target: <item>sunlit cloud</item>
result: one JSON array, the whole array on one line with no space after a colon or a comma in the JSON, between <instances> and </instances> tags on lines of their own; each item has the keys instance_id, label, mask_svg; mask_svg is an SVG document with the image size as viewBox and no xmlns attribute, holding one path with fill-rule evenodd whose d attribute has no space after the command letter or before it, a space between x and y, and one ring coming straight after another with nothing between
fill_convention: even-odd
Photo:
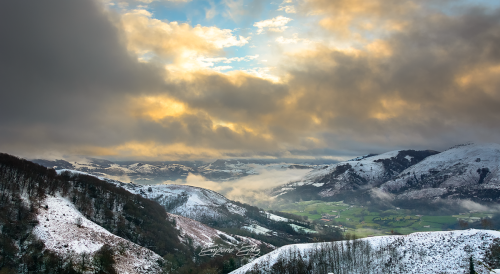
<instances>
[{"instance_id":1,"label":"sunlit cloud","mask_svg":"<svg viewBox=\"0 0 500 274\"><path fill-rule=\"evenodd\" d=\"M169 116L177 117L188 112L187 107L183 103L167 97L165 96L147 96L135 99L134 98L134 103L133 115L139 117L143 117L151 119L155 121L159 121Z\"/></svg>"},{"instance_id":2,"label":"sunlit cloud","mask_svg":"<svg viewBox=\"0 0 500 274\"><path fill-rule=\"evenodd\" d=\"M92 1L62 1L42 13L31 12L14 1L6 2L10 11L0 10L3 39L8 43L0 43L1 64L0 83L5 91L0 102L1 123L0 150L25 155L42 154L44 150L83 155L110 155L117 158L164 159L188 159L230 157L331 157L379 152L400 148L440 149L464 141L496 141L500 136L498 125L500 97L499 10L464 5L459 9L448 9L446 0L430 6L429 1L416 2L408 0L330 1L324 0L286 1L266 5L264 1L227 0L220 2L209 2L197 9L192 3L182 4L165 3L179 15L153 8L157 3L141 7L131 0L125 9ZM287 6L293 6L297 14L283 16ZM37 25L11 24L20 21L36 20Z\"/></svg>"},{"instance_id":3,"label":"sunlit cloud","mask_svg":"<svg viewBox=\"0 0 500 274\"><path fill-rule=\"evenodd\" d=\"M277 10L280 11L285 11L287 13L296 13L295 6L291 5L286 5L288 6L282 6Z\"/></svg>"},{"instance_id":4,"label":"sunlit cloud","mask_svg":"<svg viewBox=\"0 0 500 274\"><path fill-rule=\"evenodd\" d=\"M407 0L367 0L341 0L337 1L321 0L305 0L301 6L301 12L309 14L322 16L319 25L337 35L337 38L361 40L364 35L380 34L389 31L402 30L407 25L409 16L413 15L419 7L415 1Z\"/></svg>"},{"instance_id":5,"label":"sunlit cloud","mask_svg":"<svg viewBox=\"0 0 500 274\"><path fill-rule=\"evenodd\" d=\"M122 16L123 27L127 36L128 48L141 56L151 53L163 58L170 58L174 59L180 56L186 55L186 52L198 54L214 54L227 47L240 47L248 43L250 37L245 37L241 36L237 37L232 34L232 30L226 29L220 29L216 27L205 27L200 25L193 27L186 23L170 22L165 22L154 18L151 12L144 10L134 10L127 13Z\"/></svg>"},{"instance_id":6,"label":"sunlit cloud","mask_svg":"<svg viewBox=\"0 0 500 274\"><path fill-rule=\"evenodd\" d=\"M285 26L293 19L282 16L277 16L277 17L270 19L261 21L254 23L253 27L258 27L257 34L261 34L262 33L266 30L266 31L275 32L281 32L285 31L288 27L289 26Z\"/></svg>"},{"instance_id":7,"label":"sunlit cloud","mask_svg":"<svg viewBox=\"0 0 500 274\"><path fill-rule=\"evenodd\" d=\"M276 42L280 43L281 44L289 44L306 43L311 43L311 41L307 39L303 39L298 37L299 34L298 33L294 33L291 38L286 38L282 36L276 38Z\"/></svg>"}]
</instances>

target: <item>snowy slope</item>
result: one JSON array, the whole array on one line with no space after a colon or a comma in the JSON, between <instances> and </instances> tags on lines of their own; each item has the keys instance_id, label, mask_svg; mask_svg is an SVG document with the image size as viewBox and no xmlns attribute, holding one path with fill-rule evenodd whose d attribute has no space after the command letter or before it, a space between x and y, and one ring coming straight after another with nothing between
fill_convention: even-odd
<instances>
[{"instance_id":1,"label":"snowy slope","mask_svg":"<svg viewBox=\"0 0 500 274\"><path fill-rule=\"evenodd\" d=\"M263 244L270 248L274 249L275 247L271 245L252 238L229 234L210 227L194 220L174 214L169 214L171 219L175 220L176 228L180 231L181 237L181 241L185 242L192 241L194 247L209 247L221 242L222 242L228 245L233 245L250 244L259 246Z\"/></svg>"},{"instance_id":2,"label":"snowy slope","mask_svg":"<svg viewBox=\"0 0 500 274\"><path fill-rule=\"evenodd\" d=\"M101 248L104 244L109 244L115 251L116 269L118 273L160 273L160 268L156 262L163 259L152 251L117 236L91 221L87 219L76 209L72 203L65 198L49 196L45 199L44 203L48 208L41 208L37 217L39 222L33 233L44 242L46 248L62 255L73 255L77 261L83 253L92 254ZM81 220L81 225L77 226L77 219Z\"/></svg>"},{"instance_id":3,"label":"snowy slope","mask_svg":"<svg viewBox=\"0 0 500 274\"><path fill-rule=\"evenodd\" d=\"M403 170L411 166L416 164L430 155L438 153L434 151L397 150L378 155L368 155L360 157L347 161L338 163L324 168L311 171L299 181L292 182L274 190L274 194L278 196L294 191L299 192L304 189L310 189L314 187L319 196L325 197L332 196L347 190L367 189L384 182L399 174Z\"/></svg>"},{"instance_id":4,"label":"snowy slope","mask_svg":"<svg viewBox=\"0 0 500 274\"><path fill-rule=\"evenodd\" d=\"M406 169L393 179L381 185L380 189L386 192L390 192L396 194L401 198L408 198L412 199L441 197L456 198L471 198L475 197L487 201L497 201L494 197L490 197L490 193L497 198L500 191L500 144L466 144L456 146L438 154L429 157L417 164Z\"/></svg>"},{"instance_id":5,"label":"snowy slope","mask_svg":"<svg viewBox=\"0 0 500 274\"><path fill-rule=\"evenodd\" d=\"M165 207L169 213L177 214L186 217L199 221L208 218L216 219L217 218L229 218L234 214L244 216L246 212L245 209L233 203L222 195L216 192L206 189L184 185L176 185L172 184L168 185L163 184L159 185L146 185L126 184L117 182L117 185L135 194L138 194L146 198L156 201Z\"/></svg>"},{"instance_id":6,"label":"snowy slope","mask_svg":"<svg viewBox=\"0 0 500 274\"><path fill-rule=\"evenodd\" d=\"M372 264L368 273L381 273L384 264L389 261L398 260L397 266L391 273L467 273L469 263L468 259L472 255L476 262L475 270L479 273L490 273L480 262L483 260L486 250L495 238L500 238L500 232L485 230L467 230L465 231L429 232L423 232L402 236L384 236L360 239L369 243L373 249L374 253L380 252L385 255L384 250L391 248L392 255L381 256L372 258ZM256 264L268 263L272 264L275 263L280 255L290 251L297 250L301 252L302 256L308 258L308 252L321 247L321 243L315 244L302 244L285 246L265 255L242 267L230 273L241 274L246 273Z\"/></svg>"}]
</instances>

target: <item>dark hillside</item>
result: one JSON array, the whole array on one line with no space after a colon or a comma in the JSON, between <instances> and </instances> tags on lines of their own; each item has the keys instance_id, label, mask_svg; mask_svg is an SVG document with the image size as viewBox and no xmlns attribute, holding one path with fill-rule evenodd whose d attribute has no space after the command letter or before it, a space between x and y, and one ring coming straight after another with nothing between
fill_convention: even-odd
<instances>
[{"instance_id":1,"label":"dark hillside","mask_svg":"<svg viewBox=\"0 0 500 274\"><path fill-rule=\"evenodd\" d=\"M129 192L92 176L66 173L59 175L52 169L6 154L0 154L0 227L2 231L0 238L0 269L14 269L24 264L29 271L35 271L42 274L48 262L53 261L63 269L65 265L62 259L44 250L43 243L35 240L31 233L33 228L37 224L36 215L38 208L44 206L43 201L46 196L59 194L70 199L85 216L114 234L152 250L163 257L170 253L180 257L192 257L192 252L179 242L178 233L173 224L167 219L167 214L163 207L155 202Z\"/></svg>"}]
</instances>

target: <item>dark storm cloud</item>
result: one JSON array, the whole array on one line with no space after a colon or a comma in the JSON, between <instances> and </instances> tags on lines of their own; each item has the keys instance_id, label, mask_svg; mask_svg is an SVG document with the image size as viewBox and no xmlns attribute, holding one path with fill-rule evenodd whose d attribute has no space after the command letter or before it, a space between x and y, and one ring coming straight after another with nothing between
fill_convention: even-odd
<instances>
[{"instance_id":1,"label":"dark storm cloud","mask_svg":"<svg viewBox=\"0 0 500 274\"><path fill-rule=\"evenodd\" d=\"M194 82L179 90L175 95L183 101L188 102L190 106L206 110L212 115L216 117L227 121L242 122L258 122L260 116L275 114L280 107L281 101L289 95L288 86L281 84L274 84L267 80L246 75L235 76L237 83L236 84L227 77L219 75L210 75L200 74Z\"/></svg>"},{"instance_id":2,"label":"dark storm cloud","mask_svg":"<svg viewBox=\"0 0 500 274\"><path fill-rule=\"evenodd\" d=\"M421 14L415 17L405 30L392 35L385 40L392 53L387 58L373 53L349 54L341 51L321 48L307 58L299 58L292 72L294 77L290 84L302 93L297 108L309 113L315 113L326 125L324 138L329 146L342 147L354 149L361 144L375 144L382 150L403 146L432 147L444 147L454 143L468 141L497 141L500 136L500 130L497 126L500 120L500 10L490 11L478 8L462 9L463 14L452 16L436 13Z\"/></svg>"},{"instance_id":3,"label":"dark storm cloud","mask_svg":"<svg viewBox=\"0 0 500 274\"><path fill-rule=\"evenodd\" d=\"M106 143L105 136L109 136L114 139L113 133L100 134L108 128L96 126L105 124L103 121L120 123L112 112L119 112L118 103L126 96L147 89L156 88L162 84L157 72L151 65L140 64L126 50L119 32L102 8L92 1L68 1L60 0L38 1L1 1L0 6L0 76L2 99L0 103L0 112L1 144L21 142L28 146L32 142L65 142L69 139L75 143L91 140Z\"/></svg>"},{"instance_id":4,"label":"dark storm cloud","mask_svg":"<svg viewBox=\"0 0 500 274\"><path fill-rule=\"evenodd\" d=\"M377 43L353 53L322 46L290 56L282 69L290 74L288 80L278 84L237 71L226 75L203 71L185 73L189 77L176 79L153 61L144 64L126 50L129 42L123 30L125 17L105 10L97 3L90 1L4 1L0 3L0 132L0 151L30 155L39 150L60 150L66 153L77 153L94 155L113 154L117 157L234 157L278 157L353 156L402 148L423 148L442 149L459 142L470 141L498 141L500 135L500 10L490 11L478 8L463 9L460 14L449 15L422 9L397 9L414 12L409 16L396 15L394 21L405 18L405 29L392 32ZM161 37L158 45L171 45L162 49L170 52L192 38L183 31L178 35ZM177 104L180 110L169 116L168 104ZM148 97L153 97L159 104L149 104ZM153 40L148 40L152 46L157 46ZM202 40L196 42L205 47Z\"/></svg>"},{"instance_id":5,"label":"dark storm cloud","mask_svg":"<svg viewBox=\"0 0 500 274\"><path fill-rule=\"evenodd\" d=\"M254 115L271 113L280 96L285 95L282 87L273 92L272 84L266 81L252 78L243 79L243 85L236 86L220 76L200 76L196 83L169 85L163 80L164 70L151 64L141 63L127 51L127 42L121 30L120 16L106 11L98 3L91 1L51 1L3 1L0 5L0 79L2 94L0 105L0 142L2 151L28 155L42 150L60 150L66 153L115 153L111 151L89 150L81 147L108 148L131 142L153 142L159 145L182 143L190 146L220 149L267 149L273 143L249 132L235 132L226 127L216 126L205 112L166 118L158 122L134 117L128 108L133 107L135 98L145 95L171 94L207 111L213 111L215 116L237 116L247 120Z\"/></svg>"}]
</instances>

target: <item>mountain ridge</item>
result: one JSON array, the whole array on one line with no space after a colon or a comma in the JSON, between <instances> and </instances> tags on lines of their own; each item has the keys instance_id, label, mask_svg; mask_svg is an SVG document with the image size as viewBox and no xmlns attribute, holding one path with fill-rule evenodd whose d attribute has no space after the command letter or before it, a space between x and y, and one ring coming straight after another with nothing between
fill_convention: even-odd
<instances>
[{"instance_id":1,"label":"mountain ridge","mask_svg":"<svg viewBox=\"0 0 500 274\"><path fill-rule=\"evenodd\" d=\"M382 197L387 201L426 200L442 199L447 200L470 200L481 203L492 203L500 201L500 145L494 143L486 144L479 144L469 143L454 146L442 152L427 150L403 150L393 151L377 155L368 155L332 165L322 169L311 171L301 179L274 189L272 193L276 198L296 200L331 199L365 202L372 201Z\"/></svg>"}]
</instances>

